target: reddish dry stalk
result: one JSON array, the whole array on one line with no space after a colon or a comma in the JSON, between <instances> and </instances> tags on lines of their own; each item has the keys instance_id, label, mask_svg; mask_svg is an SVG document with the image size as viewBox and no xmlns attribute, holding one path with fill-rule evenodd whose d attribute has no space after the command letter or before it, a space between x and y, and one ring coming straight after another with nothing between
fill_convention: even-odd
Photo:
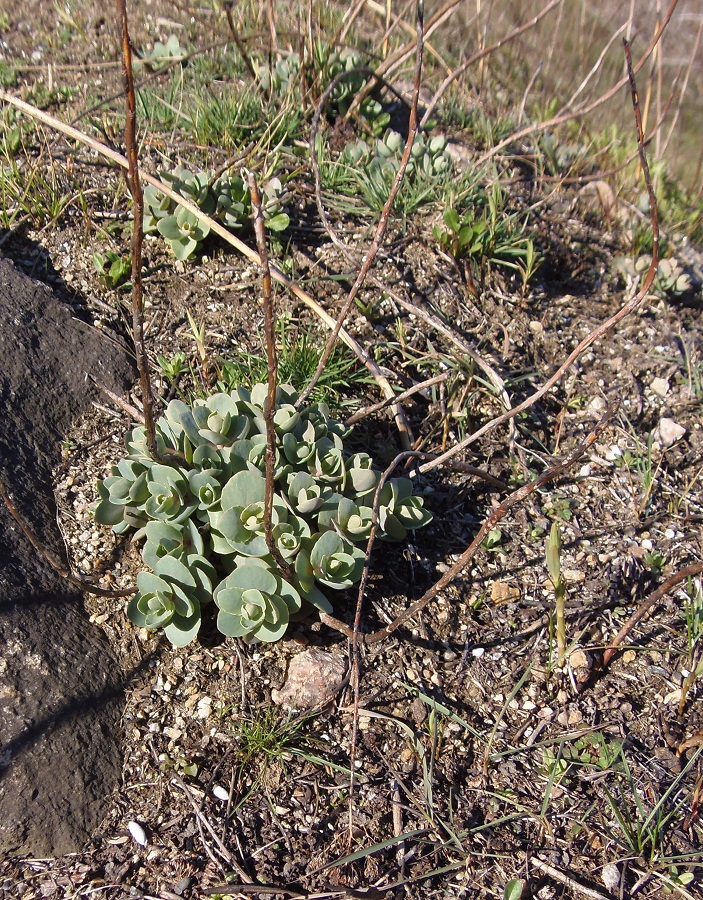
<instances>
[{"instance_id":1,"label":"reddish dry stalk","mask_svg":"<svg viewBox=\"0 0 703 900\"><path fill-rule=\"evenodd\" d=\"M703 572L703 562L698 562L688 566L671 576L645 599L623 626L604 652L603 659L603 668L607 667L619 647L635 626L644 618L648 611L658 603L675 587L682 582Z\"/></svg>"},{"instance_id":2,"label":"reddish dry stalk","mask_svg":"<svg viewBox=\"0 0 703 900\"><path fill-rule=\"evenodd\" d=\"M116 0L117 16L122 38L122 58L126 105L125 144L128 163L127 182L134 204L134 217L131 247L132 305L132 321L136 360L140 378L147 444L152 458L158 459L153 412L153 397L149 372L149 364L144 342L142 266L143 222L143 197L139 173L136 134L136 103L132 67L132 58L126 7L126 0Z\"/></svg>"},{"instance_id":3,"label":"reddish dry stalk","mask_svg":"<svg viewBox=\"0 0 703 900\"><path fill-rule=\"evenodd\" d=\"M417 128L417 111L421 81L423 52L424 0L417 0L417 26L415 78L406 145L388 198L384 206L371 246L338 319L312 381L306 390L308 394L322 371L331 353L336 339L355 297L365 280L380 246L393 202L400 188L409 159ZM350 767L348 839L350 846L353 840L353 815L356 751L359 726L359 705L361 670L360 652L361 618L364 594L369 573L369 557L378 520L378 509L382 482L376 491L372 516L372 526L360 586L350 646L350 682L353 693L353 714L350 753ZM409 440L408 434L401 432L401 438Z\"/></svg>"},{"instance_id":4,"label":"reddish dry stalk","mask_svg":"<svg viewBox=\"0 0 703 900\"><path fill-rule=\"evenodd\" d=\"M254 219L254 227L260 261L262 277L265 341L267 357L267 395L264 405L264 417L267 443L265 461L265 470L266 480L264 506L264 527L266 544L271 555L285 580L292 583L293 573L290 566L278 550L272 532L272 521L276 448L276 433L274 421L278 375L277 357L275 346L275 317L271 273L269 264L261 199L255 175L249 171L248 176Z\"/></svg>"},{"instance_id":5,"label":"reddish dry stalk","mask_svg":"<svg viewBox=\"0 0 703 900\"><path fill-rule=\"evenodd\" d=\"M234 22L232 11L234 4L233 0L225 0L224 8L231 34L241 58L255 85L259 85L256 72L246 49L242 41L237 28ZM263 92L268 95L268 91Z\"/></svg>"},{"instance_id":6,"label":"reddish dry stalk","mask_svg":"<svg viewBox=\"0 0 703 900\"><path fill-rule=\"evenodd\" d=\"M338 317L312 379L298 399L297 403L301 404L308 398L328 362L340 331L356 297L363 285L376 257L386 230L392 206L401 187L417 131L417 112L421 82L423 49L423 0L419 0L418 6L415 78L408 128L408 136L402 157L391 190L382 210L371 245ZM405 444L409 444L409 436L400 432ZM311 148L311 157L316 156L316 149L313 142ZM325 98L324 94L317 109L321 109Z\"/></svg>"}]
</instances>

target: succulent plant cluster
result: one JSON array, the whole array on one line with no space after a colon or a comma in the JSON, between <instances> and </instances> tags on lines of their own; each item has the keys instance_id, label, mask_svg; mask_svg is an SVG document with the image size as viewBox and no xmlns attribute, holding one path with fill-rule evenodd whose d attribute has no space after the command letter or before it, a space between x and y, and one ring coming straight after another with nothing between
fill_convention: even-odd
<instances>
[{"instance_id":1,"label":"succulent plant cluster","mask_svg":"<svg viewBox=\"0 0 703 900\"><path fill-rule=\"evenodd\" d=\"M690 275L675 257L660 259L651 291L662 299L677 299L695 292L697 287ZM643 254L634 260L622 256L615 259L615 268L623 275L631 277L644 277L653 262L650 254Z\"/></svg>"},{"instance_id":2,"label":"succulent plant cluster","mask_svg":"<svg viewBox=\"0 0 703 900\"><path fill-rule=\"evenodd\" d=\"M345 454L343 440L347 432L322 402L296 409L297 394L290 385L279 386L274 419L277 439L271 537L289 570L285 579L269 552L264 526L266 432L263 409L267 386L259 383L250 390L240 388L196 401L191 405L173 399L155 427L159 462L149 454L144 427L137 427L127 436L127 454L99 484L95 520L122 534L134 529L135 539L144 540L141 557L148 568L137 576L137 592L127 608L131 622L151 630L162 629L173 645L184 646L196 637L201 624L201 607L213 601L218 609L217 626L224 635L267 641L278 640L305 602L329 613L333 609L323 589L347 589L361 578L365 552L357 545L370 535L373 499L380 477L367 453ZM393 541L403 540L409 530L425 526L432 518L406 478L389 479L380 492L379 537Z\"/></svg>"},{"instance_id":3,"label":"succulent plant cluster","mask_svg":"<svg viewBox=\"0 0 703 900\"><path fill-rule=\"evenodd\" d=\"M176 192L196 205L206 214L214 218L231 230L237 230L249 225L252 210L249 188L240 177L226 174L214 180L207 170L192 172L180 164L170 172L161 172L161 179ZM210 232L210 227L187 209L178 206L170 197L150 184L144 190L144 233L159 232L178 260L185 260L193 256ZM274 232L284 231L288 226L290 217L283 211L284 191L281 181L273 177L262 188L262 207L267 227Z\"/></svg>"},{"instance_id":4,"label":"succulent plant cluster","mask_svg":"<svg viewBox=\"0 0 703 900\"><path fill-rule=\"evenodd\" d=\"M186 56L186 51L181 47L177 35L171 34L165 44L158 40L155 42L152 50L147 52L143 52L141 58L134 60L134 67L136 71L143 67L151 71L155 71L166 64L172 61L179 60Z\"/></svg>"},{"instance_id":5,"label":"succulent plant cluster","mask_svg":"<svg viewBox=\"0 0 703 900\"><path fill-rule=\"evenodd\" d=\"M400 133L388 128L384 134L371 145L362 139L348 143L342 152L341 163L356 169L365 169L369 177L379 177L390 185L398 170L405 146L405 140ZM450 171L452 167L451 159L446 150L448 141L441 134L428 139L421 133L415 136L406 172L409 179L414 175L430 177L438 176Z\"/></svg>"},{"instance_id":6,"label":"succulent plant cluster","mask_svg":"<svg viewBox=\"0 0 703 900\"><path fill-rule=\"evenodd\" d=\"M365 64L361 53L350 48L335 49L318 39L313 46L313 58L309 64L311 82L315 77L322 90L326 89L336 77L342 76L327 100L326 113L331 117L346 115L354 99L366 83L367 75L357 70ZM264 90L276 94L284 94L288 92L300 73L302 66L299 54L292 52L270 68L258 66L257 78ZM381 103L372 96L367 96L360 105L359 113L375 136L380 136L390 121L390 116L384 109Z\"/></svg>"}]
</instances>

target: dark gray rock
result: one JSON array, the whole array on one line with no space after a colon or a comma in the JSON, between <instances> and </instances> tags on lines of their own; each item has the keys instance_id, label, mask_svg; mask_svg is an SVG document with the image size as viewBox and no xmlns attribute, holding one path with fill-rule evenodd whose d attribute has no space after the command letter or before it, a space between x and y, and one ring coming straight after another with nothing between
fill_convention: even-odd
<instances>
[{"instance_id":1,"label":"dark gray rock","mask_svg":"<svg viewBox=\"0 0 703 900\"><path fill-rule=\"evenodd\" d=\"M0 500L0 853L37 856L60 855L80 849L99 823L105 800L118 784L121 765L119 720L122 708L120 669L102 633L89 623L80 595L35 552ZM0 474L21 514L48 548L63 558L51 485L51 469L59 458L61 440L76 417L86 410L98 393L87 378L88 372L119 393L133 381L134 374L126 350L97 330L74 318L69 307L58 300L48 288L19 273L8 260L0 260Z\"/></svg>"}]
</instances>

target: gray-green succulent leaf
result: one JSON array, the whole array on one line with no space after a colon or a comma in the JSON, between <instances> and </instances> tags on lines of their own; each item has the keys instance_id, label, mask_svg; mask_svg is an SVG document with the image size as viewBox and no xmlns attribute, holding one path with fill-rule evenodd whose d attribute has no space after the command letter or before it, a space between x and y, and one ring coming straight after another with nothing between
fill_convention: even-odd
<instances>
[{"instance_id":1,"label":"gray-green succulent leaf","mask_svg":"<svg viewBox=\"0 0 703 900\"><path fill-rule=\"evenodd\" d=\"M301 598L297 590L269 568L263 560L246 560L219 584L214 593L214 600L219 609L218 620L218 629L225 635L269 642L277 640L285 633L291 612L297 612L301 606Z\"/></svg>"}]
</instances>

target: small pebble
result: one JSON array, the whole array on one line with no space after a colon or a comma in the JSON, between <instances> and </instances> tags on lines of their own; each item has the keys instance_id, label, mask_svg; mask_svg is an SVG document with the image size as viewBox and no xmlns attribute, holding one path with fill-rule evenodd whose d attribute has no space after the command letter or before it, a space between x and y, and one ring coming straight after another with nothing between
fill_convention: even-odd
<instances>
[{"instance_id":1,"label":"small pebble","mask_svg":"<svg viewBox=\"0 0 703 900\"><path fill-rule=\"evenodd\" d=\"M621 877L619 867L614 863L609 863L604 866L602 870L601 877L603 883L607 890L614 893L619 889Z\"/></svg>"},{"instance_id":2,"label":"small pebble","mask_svg":"<svg viewBox=\"0 0 703 900\"><path fill-rule=\"evenodd\" d=\"M225 802L229 800L229 792L223 787L219 785L215 785L212 790L214 796L218 799Z\"/></svg>"},{"instance_id":3,"label":"small pebble","mask_svg":"<svg viewBox=\"0 0 703 900\"><path fill-rule=\"evenodd\" d=\"M134 821L129 821L127 827L129 832L136 843L143 847L147 845L147 837L144 828L138 823Z\"/></svg>"}]
</instances>

